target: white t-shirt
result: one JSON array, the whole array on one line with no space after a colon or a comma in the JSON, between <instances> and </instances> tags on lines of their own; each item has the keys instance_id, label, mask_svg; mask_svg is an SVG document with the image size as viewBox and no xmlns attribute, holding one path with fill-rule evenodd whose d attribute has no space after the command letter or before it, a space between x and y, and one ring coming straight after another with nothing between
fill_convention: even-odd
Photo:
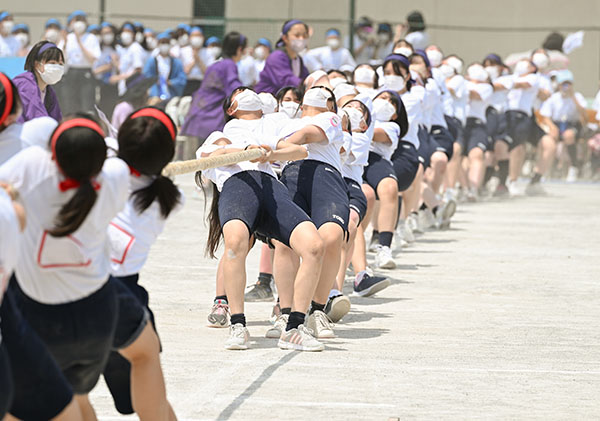
<instances>
[{"instance_id":1,"label":"white t-shirt","mask_svg":"<svg viewBox=\"0 0 600 421\"><path fill-rule=\"evenodd\" d=\"M502 85L505 89L499 90L495 89L490 99L490 105L495 108L499 112L503 112L506 110L508 93L512 89L514 82L514 78L509 75L500 76L493 81L494 84L498 84Z\"/></svg>"},{"instance_id":2,"label":"white t-shirt","mask_svg":"<svg viewBox=\"0 0 600 421\"><path fill-rule=\"evenodd\" d=\"M111 273L116 276L127 276L139 273L146 261L152 245L163 230L166 220L161 216L159 201L154 201L141 215L135 207L133 195L131 195L124 208L111 222L108 228L108 232L111 248ZM153 182L153 178L146 176L139 177L132 175L130 179L130 194L135 191L146 187ZM183 192L180 191L181 203L174 208L169 216L174 214L182 208L184 201Z\"/></svg>"},{"instance_id":3,"label":"white t-shirt","mask_svg":"<svg viewBox=\"0 0 600 421\"><path fill-rule=\"evenodd\" d=\"M425 49L429 44L429 38L427 33L423 31L417 31L406 34L404 38L407 41L412 45L414 49Z\"/></svg>"},{"instance_id":4,"label":"white t-shirt","mask_svg":"<svg viewBox=\"0 0 600 421\"><path fill-rule=\"evenodd\" d=\"M159 77L163 77L166 80L168 80L171 69L171 58L169 57L163 57L165 56L159 54L156 58L157 68Z\"/></svg>"},{"instance_id":5,"label":"white t-shirt","mask_svg":"<svg viewBox=\"0 0 600 421\"><path fill-rule=\"evenodd\" d=\"M362 178L364 170L364 167L368 165L368 159L371 143L371 139L367 132L363 133L355 132L351 133L343 132L344 140L344 145L343 145L345 152L342 156L342 176L356 181L359 185L362 184Z\"/></svg>"},{"instance_id":6,"label":"white t-shirt","mask_svg":"<svg viewBox=\"0 0 600 421\"><path fill-rule=\"evenodd\" d=\"M19 246L21 238L19 227L19 223L13 207L12 201L6 192L0 188L0 303L2 302L2 298L8 284L8 282L16 266L19 254Z\"/></svg>"},{"instance_id":7,"label":"white t-shirt","mask_svg":"<svg viewBox=\"0 0 600 421\"><path fill-rule=\"evenodd\" d=\"M580 116L573 98L563 96L561 92L556 92L544 102L540 111L542 116L551 118L553 121L560 122L577 122L580 120ZM575 99L584 109L587 105L585 99L581 93L577 92L575 94Z\"/></svg>"},{"instance_id":8,"label":"white t-shirt","mask_svg":"<svg viewBox=\"0 0 600 421\"><path fill-rule=\"evenodd\" d=\"M61 192L58 187L62 176L49 151L39 147L33 146L20 152L0 167L0 180L11 183L19 192L26 211L27 225L21 243L19 261L16 268L16 272L20 287L31 298L43 304L61 304L78 300L90 295L102 287L107 280L110 272L110 254L107 228L110 222L123 208L128 198L129 184L129 167L119 158L108 158L96 180L100 185L97 200L84 222L74 234L60 238L53 237L46 232L54 227L54 220L60 209L75 193L75 189Z\"/></svg>"},{"instance_id":9,"label":"white t-shirt","mask_svg":"<svg viewBox=\"0 0 600 421\"><path fill-rule=\"evenodd\" d=\"M343 47L333 50L328 46L323 46L309 50L307 56L314 58L320 65L320 68L326 71L333 70L340 70L344 66L353 69L356 67L356 63L349 50Z\"/></svg>"},{"instance_id":10,"label":"white t-shirt","mask_svg":"<svg viewBox=\"0 0 600 421\"><path fill-rule=\"evenodd\" d=\"M256 68L254 58L251 56L247 56L237 63L237 65L239 78L243 86L252 86L258 82L259 74Z\"/></svg>"},{"instance_id":11,"label":"white t-shirt","mask_svg":"<svg viewBox=\"0 0 600 421\"><path fill-rule=\"evenodd\" d=\"M444 116L443 103L444 92L438 81L433 78L428 78L425 88L427 92L426 101L425 118L426 116L426 126L430 128L435 125L447 128Z\"/></svg>"},{"instance_id":12,"label":"white t-shirt","mask_svg":"<svg viewBox=\"0 0 600 421\"><path fill-rule=\"evenodd\" d=\"M147 53L139 43L134 42L127 47L117 46L117 53L119 57L119 73L122 75L131 73L136 69L143 70L146 58L147 58ZM119 95L123 95L126 91L126 81L123 80L119 82L118 90L119 88Z\"/></svg>"},{"instance_id":13,"label":"white t-shirt","mask_svg":"<svg viewBox=\"0 0 600 421\"><path fill-rule=\"evenodd\" d=\"M369 63L374 60L375 50L376 49L375 45L370 45L365 47L361 53L355 55L355 60L357 64ZM356 33L353 39L353 44L354 52L358 51L358 49L367 41L363 41ZM349 49L349 39L347 36L345 39L345 47Z\"/></svg>"},{"instance_id":14,"label":"white t-shirt","mask_svg":"<svg viewBox=\"0 0 600 421\"><path fill-rule=\"evenodd\" d=\"M528 89L516 88L511 89L507 96L508 102L508 110L514 110L523 112L530 116L532 112L532 108L539 89L539 75L533 73L520 77L514 75L514 84L525 82L531 86Z\"/></svg>"},{"instance_id":15,"label":"white t-shirt","mask_svg":"<svg viewBox=\"0 0 600 421\"><path fill-rule=\"evenodd\" d=\"M493 93L493 87L488 83L475 83L469 81L467 84L467 88L469 92L473 91L479 94L481 99L469 99L467 107L467 117L480 119L481 121L486 122L486 111L489 105L490 99Z\"/></svg>"},{"instance_id":16,"label":"white t-shirt","mask_svg":"<svg viewBox=\"0 0 600 421\"><path fill-rule=\"evenodd\" d=\"M17 54L20 49L20 45L14 36L10 35L11 36L4 37L0 35L0 57L12 57L17 56Z\"/></svg>"},{"instance_id":17,"label":"white t-shirt","mask_svg":"<svg viewBox=\"0 0 600 421\"><path fill-rule=\"evenodd\" d=\"M371 143L370 147L370 151L376 153L381 156L386 160L390 161L392 155L396 149L399 141L400 129L397 123L391 121L387 122L375 121L375 129L383 129L386 134L391 142L392 143L388 143L376 142L374 139Z\"/></svg>"},{"instance_id":18,"label":"white t-shirt","mask_svg":"<svg viewBox=\"0 0 600 421\"><path fill-rule=\"evenodd\" d=\"M184 67L188 66L191 63L195 62L195 50L190 45L185 47L181 48L180 54L180 58ZM192 68L188 74L188 80L202 80L204 75L200 67L196 63ZM201 48L198 53L201 60L207 68L214 60L207 54L206 48Z\"/></svg>"},{"instance_id":19,"label":"white t-shirt","mask_svg":"<svg viewBox=\"0 0 600 421\"><path fill-rule=\"evenodd\" d=\"M463 125L466 123L466 109L468 98L467 83L462 75L455 75L447 81L447 88L452 91L451 96L453 99L453 114L449 114L460 120Z\"/></svg>"},{"instance_id":20,"label":"white t-shirt","mask_svg":"<svg viewBox=\"0 0 600 421\"><path fill-rule=\"evenodd\" d=\"M36 145L47 149L50 136L58 124L55 120L50 117L45 116L30 120L22 124L12 124L0 132L0 165L5 162L21 150L27 147Z\"/></svg>"},{"instance_id":21,"label":"white t-shirt","mask_svg":"<svg viewBox=\"0 0 600 421\"><path fill-rule=\"evenodd\" d=\"M406 110L409 127L407 132L402 140L412 143L418 150L420 143L418 136L418 130L423 114L423 93L424 89L421 87L414 86L411 90L404 93L400 96L403 102Z\"/></svg>"},{"instance_id":22,"label":"white t-shirt","mask_svg":"<svg viewBox=\"0 0 600 421\"><path fill-rule=\"evenodd\" d=\"M538 93L542 90L547 91L551 96L554 91L551 79L549 75L542 73L537 73L539 80L539 88ZM536 97L534 101L534 105L533 106L534 110L540 110L542 106L545 101L543 101L538 97L536 92Z\"/></svg>"},{"instance_id":23,"label":"white t-shirt","mask_svg":"<svg viewBox=\"0 0 600 421\"><path fill-rule=\"evenodd\" d=\"M81 38L82 43L86 50L91 53L94 58L95 59L90 62L83 53L74 33L71 33L67 35L66 49L65 54L66 65L71 68L92 68L95 62L100 58L101 52L99 41L95 35L88 33L82 35Z\"/></svg>"},{"instance_id":24,"label":"white t-shirt","mask_svg":"<svg viewBox=\"0 0 600 421\"><path fill-rule=\"evenodd\" d=\"M432 111L432 116L431 121L432 125L436 125L448 128L444 115L446 114L446 107L451 104L451 97L447 89L446 84L446 79L440 69L436 67L431 68L432 78L436 83L440 93L440 98L436 103Z\"/></svg>"},{"instance_id":25,"label":"white t-shirt","mask_svg":"<svg viewBox=\"0 0 600 421\"><path fill-rule=\"evenodd\" d=\"M291 119L287 125L280 132L281 138L285 138L306 127L312 125L320 128L325 134L325 138L322 142L306 144L309 156L305 159L314 160L326 163L334 167L341 173L341 163L340 150L344 142L340 116L332 112L324 112L317 115L298 119Z\"/></svg>"}]
</instances>

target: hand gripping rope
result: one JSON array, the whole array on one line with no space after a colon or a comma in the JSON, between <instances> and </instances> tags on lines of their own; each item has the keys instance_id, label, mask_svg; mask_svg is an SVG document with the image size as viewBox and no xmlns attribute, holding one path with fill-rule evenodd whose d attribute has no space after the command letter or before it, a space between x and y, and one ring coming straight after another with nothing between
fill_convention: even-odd
<instances>
[{"instance_id":1,"label":"hand gripping rope","mask_svg":"<svg viewBox=\"0 0 600 421\"><path fill-rule=\"evenodd\" d=\"M266 151L262 149L251 149L234 153L216 156L183 161L173 162L169 163L162 171L162 175L167 176L171 176L185 174L223 166L232 165L240 162L254 160L266 155Z\"/></svg>"}]
</instances>

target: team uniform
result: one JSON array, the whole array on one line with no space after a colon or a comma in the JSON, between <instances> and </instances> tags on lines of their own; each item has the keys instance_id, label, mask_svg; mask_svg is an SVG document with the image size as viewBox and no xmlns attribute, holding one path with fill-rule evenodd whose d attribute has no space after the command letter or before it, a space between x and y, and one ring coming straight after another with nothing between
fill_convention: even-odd
<instances>
[{"instance_id":1,"label":"team uniform","mask_svg":"<svg viewBox=\"0 0 600 421\"><path fill-rule=\"evenodd\" d=\"M370 147L368 165L365 169L363 175L363 182L367 184L377 192L377 187L382 180L386 178L391 178L397 181L396 174L391 159L392 156L397 147L400 133L400 128L396 122L382 122L376 120L374 125L375 129L383 129L390 141L390 144L372 141Z\"/></svg>"},{"instance_id":2,"label":"team uniform","mask_svg":"<svg viewBox=\"0 0 600 421\"><path fill-rule=\"evenodd\" d=\"M508 137L508 125L506 111L508 94L512 88L514 80L512 76L508 75L503 75L493 80L493 83L502 85L504 89L498 90L495 89L489 100L489 105L486 111L486 127L492 144L499 140L507 141Z\"/></svg>"},{"instance_id":3,"label":"team uniform","mask_svg":"<svg viewBox=\"0 0 600 421\"><path fill-rule=\"evenodd\" d=\"M493 93L493 87L488 83L481 83L467 82L467 90L476 92L480 97L480 99L470 99L467 106L466 113L466 125L464 134L463 155L467 155L474 148L479 148L484 152L490 149L491 145L489 139L488 130L486 124L486 111L488 107L489 100Z\"/></svg>"},{"instance_id":4,"label":"team uniform","mask_svg":"<svg viewBox=\"0 0 600 421\"><path fill-rule=\"evenodd\" d=\"M577 101L581 107L585 108L587 105L584 96L577 92L574 98L566 97L560 92L556 92L544 102L540 110L540 114L551 119L558 128L560 136L568 129L574 129L576 133L576 139L580 138L582 127L578 110L574 101Z\"/></svg>"},{"instance_id":5,"label":"team uniform","mask_svg":"<svg viewBox=\"0 0 600 421\"><path fill-rule=\"evenodd\" d=\"M536 146L539 139L535 132L536 126L533 119L533 106L537 96L540 82L539 75L535 73L531 73L524 76L516 76L513 83L525 82L531 85L527 88L514 88L510 90L507 97L508 101L507 112L508 134L511 141L508 146L511 150L518 146L529 142Z\"/></svg>"},{"instance_id":6,"label":"team uniform","mask_svg":"<svg viewBox=\"0 0 600 421\"><path fill-rule=\"evenodd\" d=\"M365 217L367 210L367 200L362 190L361 185L363 181L363 175L364 169L368 162L371 139L367 133L362 133L356 132L350 133L344 132L344 146L343 144L344 153L342 156L342 175L348 188L349 208L355 211L359 217L359 225Z\"/></svg>"}]
</instances>

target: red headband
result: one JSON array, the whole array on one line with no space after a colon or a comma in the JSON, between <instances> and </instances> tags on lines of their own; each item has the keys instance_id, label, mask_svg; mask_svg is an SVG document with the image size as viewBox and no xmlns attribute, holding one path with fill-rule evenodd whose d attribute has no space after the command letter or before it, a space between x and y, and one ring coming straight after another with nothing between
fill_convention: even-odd
<instances>
[{"instance_id":1,"label":"red headband","mask_svg":"<svg viewBox=\"0 0 600 421\"><path fill-rule=\"evenodd\" d=\"M4 123L10 112L13 107L13 91L11 82L5 74L0 72L0 82L4 87L6 99L5 104L5 108L0 118L0 124Z\"/></svg>"},{"instance_id":2,"label":"red headband","mask_svg":"<svg viewBox=\"0 0 600 421\"><path fill-rule=\"evenodd\" d=\"M77 127L83 127L91 129L98 133L104 139L105 135L102 129L98 124L91 120L86 118L73 118L75 119L68 120L58 126L53 135L51 139L51 148L53 159L56 155L56 143L59 137L67 130Z\"/></svg>"},{"instance_id":3,"label":"red headband","mask_svg":"<svg viewBox=\"0 0 600 421\"><path fill-rule=\"evenodd\" d=\"M155 108L144 108L132 114L131 119L134 119L140 117L150 117L154 118L158 120L166 127L169 132L174 142L176 137L175 133L175 129L174 125L172 121L167 114L162 111Z\"/></svg>"}]
</instances>

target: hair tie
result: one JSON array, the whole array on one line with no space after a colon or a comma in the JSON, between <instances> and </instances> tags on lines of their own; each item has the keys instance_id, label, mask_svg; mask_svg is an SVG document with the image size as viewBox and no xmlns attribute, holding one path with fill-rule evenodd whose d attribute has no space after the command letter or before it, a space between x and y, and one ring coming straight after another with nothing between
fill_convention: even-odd
<instances>
[{"instance_id":1,"label":"hair tie","mask_svg":"<svg viewBox=\"0 0 600 421\"><path fill-rule=\"evenodd\" d=\"M150 117L154 118L158 120L166 127L170 134L173 141L175 141L176 137L175 127L172 121L167 114L160 110L153 108L147 107L149 108L143 108L133 114L130 118L133 119L141 117Z\"/></svg>"},{"instance_id":2,"label":"hair tie","mask_svg":"<svg viewBox=\"0 0 600 421\"><path fill-rule=\"evenodd\" d=\"M67 130L77 127L82 127L91 129L98 133L103 139L105 136L104 132L100 126L95 122L89 119L85 118L76 118L74 119L68 120L63 123L59 125L53 134L51 140L51 147L52 157L56 159L56 144L59 137Z\"/></svg>"},{"instance_id":3,"label":"hair tie","mask_svg":"<svg viewBox=\"0 0 600 421\"><path fill-rule=\"evenodd\" d=\"M6 98L5 103L5 108L0 117L0 124L3 124L10 112L13 107L14 103L14 97L13 92L12 85L8 77L4 73L0 72L0 82L4 88Z\"/></svg>"},{"instance_id":4,"label":"hair tie","mask_svg":"<svg viewBox=\"0 0 600 421\"><path fill-rule=\"evenodd\" d=\"M57 45L51 42L46 42L39 50L37 55L38 59L41 55L43 53L49 49L52 48L56 48L58 49Z\"/></svg>"}]
</instances>

